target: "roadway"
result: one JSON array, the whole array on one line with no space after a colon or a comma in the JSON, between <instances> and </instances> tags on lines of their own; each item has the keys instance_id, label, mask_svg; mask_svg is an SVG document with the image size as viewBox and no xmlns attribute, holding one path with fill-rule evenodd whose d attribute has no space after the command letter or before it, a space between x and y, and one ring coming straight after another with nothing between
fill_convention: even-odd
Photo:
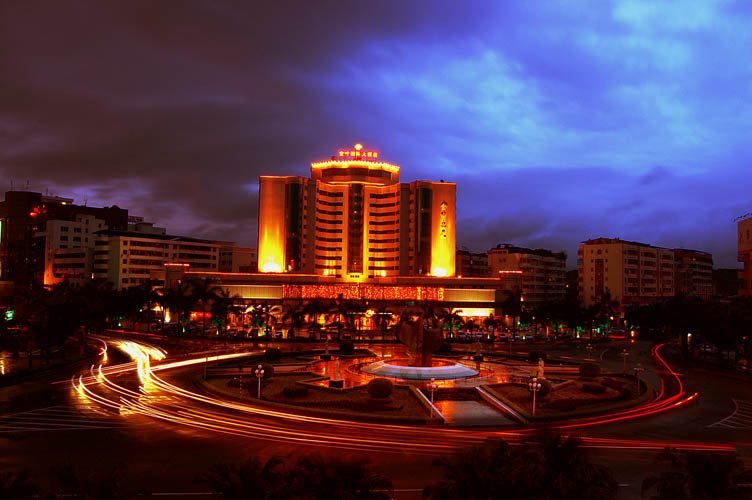
<instances>
[{"instance_id":1,"label":"roadway","mask_svg":"<svg viewBox=\"0 0 752 500\"><path fill-rule=\"evenodd\" d=\"M344 422L299 416L250 404L218 405L184 384L184 374L201 364L200 358L184 354L159 361L159 346L130 347L135 363L110 348L101 373L96 369L74 379L75 390L69 379L59 384L40 383L25 400L13 399L0 417L0 464L28 467L40 478L51 468L65 462L98 471L122 468L139 488L164 493L206 491L204 486L193 481L213 463L242 460L249 455L290 457L307 450L339 457L371 459L374 469L392 478L397 488L394 498L420 498L418 489L436 479L437 471L430 465L433 457L494 435L519 443L528 437L524 430L420 428ZM541 347L553 354L579 359L594 357L608 369L619 369L624 361L617 354L626 346L651 372L644 375L663 379L665 396L699 394L683 405L647 416L565 429L584 438L595 460L611 467L622 485L622 498L639 498L639 483L646 474L653 471L656 452L666 445L718 449L734 446L747 461L751 455L747 433L752 424L752 414L744 404L750 400L752 385L746 378L732 377L684 364L676 349L666 345L661 352L668 365L681 376L681 387L672 387L672 377L661 363L654 364L647 344L598 344L591 355L572 346L558 345ZM11 388L0 389L1 404Z\"/></svg>"}]
</instances>

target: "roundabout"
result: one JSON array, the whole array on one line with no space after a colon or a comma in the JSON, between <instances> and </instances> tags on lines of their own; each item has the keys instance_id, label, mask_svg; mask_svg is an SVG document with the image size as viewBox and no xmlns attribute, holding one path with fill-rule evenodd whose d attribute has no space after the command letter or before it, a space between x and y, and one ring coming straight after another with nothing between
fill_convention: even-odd
<instances>
[{"instance_id":1,"label":"roundabout","mask_svg":"<svg viewBox=\"0 0 752 500\"><path fill-rule=\"evenodd\" d=\"M97 405L126 419L139 414L180 427L199 429L242 437L255 437L279 442L298 443L368 451L399 452L408 449L413 453L427 454L446 453L471 443L479 443L490 437L501 437L514 443L539 427L535 421L515 422L503 426L466 428L452 425L432 415L421 423L366 421L349 418L341 413L280 403L262 398L221 395L203 389L195 380L209 367L244 361L253 366L265 355L263 350L203 352L174 357L161 347L140 341L102 337L105 346L123 351L131 358L130 362L111 365L105 363L93 366L88 373L77 376L72 381L75 397ZM649 400L633 407L603 412L599 415L545 422L547 428L567 432L596 425L647 416L677 408L692 400L697 395L685 393L680 379L660 356L661 346L656 346L652 353L665 381L660 392ZM703 444L702 449L726 449ZM425 391L425 384L408 390ZM639 441L629 441L630 446L642 446ZM691 448L698 445L673 443ZM325 376L318 375L319 381L329 379ZM103 349L103 360L107 355L107 349Z\"/></svg>"}]
</instances>

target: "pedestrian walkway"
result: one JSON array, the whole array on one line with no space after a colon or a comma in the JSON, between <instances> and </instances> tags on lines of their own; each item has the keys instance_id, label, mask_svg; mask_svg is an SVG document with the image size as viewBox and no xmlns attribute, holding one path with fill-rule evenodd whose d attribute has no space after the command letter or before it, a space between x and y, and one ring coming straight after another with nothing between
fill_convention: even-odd
<instances>
[{"instance_id":1,"label":"pedestrian walkway","mask_svg":"<svg viewBox=\"0 0 752 500\"><path fill-rule=\"evenodd\" d=\"M59 405L39 409L0 416L0 434L30 431L84 430L91 429L107 429L120 426L122 423L117 416L106 413L97 408L86 405Z\"/></svg>"},{"instance_id":2,"label":"pedestrian walkway","mask_svg":"<svg viewBox=\"0 0 752 500\"><path fill-rule=\"evenodd\" d=\"M448 424L460 426L492 426L516 424L517 422L513 420L485 401L463 401L443 400L434 403L438 410L443 414L446 419Z\"/></svg>"},{"instance_id":3,"label":"pedestrian walkway","mask_svg":"<svg viewBox=\"0 0 752 500\"><path fill-rule=\"evenodd\" d=\"M708 426L710 428L730 428L734 429L747 428L752 428L752 401L733 399L736 408L732 414L725 418Z\"/></svg>"}]
</instances>

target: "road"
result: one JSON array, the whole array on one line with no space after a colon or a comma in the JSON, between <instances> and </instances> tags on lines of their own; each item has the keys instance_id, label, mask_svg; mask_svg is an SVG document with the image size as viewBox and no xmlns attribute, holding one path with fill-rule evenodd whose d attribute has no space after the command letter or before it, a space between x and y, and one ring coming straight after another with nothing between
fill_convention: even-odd
<instances>
[{"instance_id":1,"label":"road","mask_svg":"<svg viewBox=\"0 0 752 500\"><path fill-rule=\"evenodd\" d=\"M133 487L162 493L207 491L205 486L194 481L214 463L242 460L250 455L293 457L305 450L332 456L371 460L374 469L390 477L396 485L395 498L420 498L419 490L440 475L431 464L433 457L494 435L519 443L528 437L523 430L412 428L305 418L253 405L227 407L183 393L181 376L194 365L179 364L198 359L192 356L170 357L152 367L123 364L128 360L110 349L108 362L100 373L79 376L76 391L68 380L54 384L38 382L36 389L27 387L29 397L3 406L6 410L0 419L0 461L6 466L29 468L41 482L49 475L49 469L68 463L97 473L119 469ZM750 400L752 385L746 378L731 378L699 368L684 365L677 351L668 346L661 351L668 364L681 375L683 393L699 395L680 407L640 418L565 429L586 439L594 460L611 467L622 486L620 498L638 498L641 479L654 469L655 454L667 444L691 447L736 447L745 461L751 457L748 435L752 417L744 403ZM648 344L622 344L598 345L594 356L609 369L618 369L623 361L617 354L627 346L641 362L667 381L666 393L676 391L661 364L653 365ZM588 354L572 346L557 345L544 347L551 353L583 360ZM93 395L81 390L81 383L91 388ZM137 391L141 384L149 391L145 396ZM0 397L4 399L11 388L0 390Z\"/></svg>"}]
</instances>

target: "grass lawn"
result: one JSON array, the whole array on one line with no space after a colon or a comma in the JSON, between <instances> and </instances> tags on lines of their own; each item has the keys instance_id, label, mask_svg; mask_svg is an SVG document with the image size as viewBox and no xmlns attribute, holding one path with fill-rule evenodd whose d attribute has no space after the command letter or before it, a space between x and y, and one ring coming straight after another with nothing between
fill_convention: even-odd
<instances>
[{"instance_id":1,"label":"grass lawn","mask_svg":"<svg viewBox=\"0 0 752 500\"><path fill-rule=\"evenodd\" d=\"M262 382L261 392L263 400L296 407L323 411L347 417L375 417L381 419L427 420L431 417L426 408L408 386L395 386L394 391L389 401L384 403L373 403L364 386L344 390L297 383L317 378L317 375L309 373L292 373L290 374L276 374L270 379ZM244 380L242 392L237 386L227 385L233 377L223 377L219 378L210 378L204 386L212 392L239 399L249 400L255 399L257 390L256 380ZM301 397L287 398L282 391L289 386L304 387L308 389L307 394Z\"/></svg>"},{"instance_id":2,"label":"grass lawn","mask_svg":"<svg viewBox=\"0 0 752 500\"><path fill-rule=\"evenodd\" d=\"M536 418L557 417L567 418L567 416L596 411L601 407L608 408L614 405L627 406L635 403L640 395L635 392L634 379L613 375L608 375L590 379L572 378L554 386L552 391L546 397L537 397L536 406ZM488 386L504 400L526 414L531 411L532 395L529 391L527 384L503 383ZM595 389L599 392L586 391L585 386Z\"/></svg>"}]
</instances>

